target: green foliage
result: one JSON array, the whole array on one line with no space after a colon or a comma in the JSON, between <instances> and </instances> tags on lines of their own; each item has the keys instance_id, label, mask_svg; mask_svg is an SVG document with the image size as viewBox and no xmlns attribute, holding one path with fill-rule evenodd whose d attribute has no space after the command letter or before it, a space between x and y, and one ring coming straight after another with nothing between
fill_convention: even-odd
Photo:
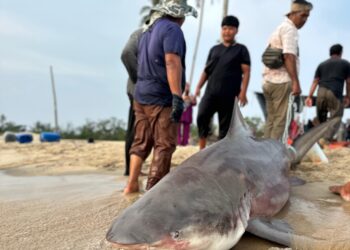
<instances>
[{"instance_id":1,"label":"green foliage","mask_svg":"<svg viewBox=\"0 0 350 250\"><path fill-rule=\"evenodd\" d=\"M38 122L35 123L31 130L32 132L36 133L40 133L44 131L52 131L54 130L51 126L50 124L45 124L38 121Z\"/></svg>"},{"instance_id":2,"label":"green foliage","mask_svg":"<svg viewBox=\"0 0 350 250\"><path fill-rule=\"evenodd\" d=\"M14 132L20 132L25 130L25 126L21 125L18 125L12 122L7 122L6 120L6 116L2 114L0 116L0 134L1 134L7 131Z\"/></svg>"},{"instance_id":3,"label":"green foliage","mask_svg":"<svg viewBox=\"0 0 350 250\"><path fill-rule=\"evenodd\" d=\"M112 118L101 120L97 122L92 121L88 120L81 126L75 127L71 124L67 124L66 128L61 128L60 131L61 137L64 139L84 139L92 138L96 140L125 140L126 130L126 125L123 121L113 117ZM16 124L12 122L7 121L5 115L0 114L0 135L7 131L16 132L20 132L25 130L26 126ZM262 137L263 135L264 124L261 118L257 117L246 117L245 120L252 130L256 137ZM54 131L54 129L49 123L35 122L30 131L36 133ZM198 130L196 125L192 123L191 128L191 138L197 141L198 139ZM218 125L214 124L212 126L212 130L215 131Z\"/></svg>"},{"instance_id":4,"label":"green foliage","mask_svg":"<svg viewBox=\"0 0 350 250\"><path fill-rule=\"evenodd\" d=\"M260 117L247 117L245 118L244 119L247 124L248 124L252 131L255 137L261 138L263 135L264 127L264 123ZM215 121L212 121L211 127L211 131L209 136L209 140L210 139L214 141L216 140L217 135L215 135L217 130L218 130L218 125L213 122ZM198 130L196 125L192 124L191 127L191 138L195 140L195 141L199 139L198 136Z\"/></svg>"},{"instance_id":5,"label":"green foliage","mask_svg":"<svg viewBox=\"0 0 350 250\"><path fill-rule=\"evenodd\" d=\"M263 135L264 127L264 123L260 117L248 117L244 118L244 119L247 124L248 124L251 129L253 133L256 137L261 138ZM195 139L193 140L198 140L198 130L196 125L192 124L191 127L191 138ZM214 136L214 137L216 136L212 134L218 129L218 125L213 122L211 125L212 129L211 134L210 136Z\"/></svg>"},{"instance_id":6,"label":"green foliage","mask_svg":"<svg viewBox=\"0 0 350 250\"><path fill-rule=\"evenodd\" d=\"M68 124L65 128L61 128L59 132L60 132L62 139L85 139L92 138L96 140L124 140L126 132L125 127L126 127L125 123L121 120L112 117L112 118L103 120L96 122L87 120L85 124L81 126L75 128L72 124ZM0 134L1 134L7 131L16 132L20 132L25 130L26 126L16 124L12 122L7 122L5 115L0 115ZM54 131L54 129L50 124L46 124L41 122L36 122L29 131L36 133L47 132Z\"/></svg>"},{"instance_id":7,"label":"green foliage","mask_svg":"<svg viewBox=\"0 0 350 250\"><path fill-rule=\"evenodd\" d=\"M190 130L190 136L191 138L195 138L198 139L198 130L196 125L192 124L191 123Z\"/></svg>"},{"instance_id":8,"label":"green foliage","mask_svg":"<svg viewBox=\"0 0 350 250\"><path fill-rule=\"evenodd\" d=\"M115 118L108 119L102 120L98 122L89 121L89 119L83 126L79 127L75 130L71 125L68 125L66 130L61 132L62 137L69 139L82 139L93 138L96 140L124 140L126 132L125 127L125 123L122 121Z\"/></svg>"},{"instance_id":9,"label":"green foliage","mask_svg":"<svg viewBox=\"0 0 350 250\"><path fill-rule=\"evenodd\" d=\"M264 132L264 124L261 118L259 117L247 117L245 118L244 119L247 124L248 124L251 129L253 133L256 137L261 138L263 136Z\"/></svg>"}]
</instances>

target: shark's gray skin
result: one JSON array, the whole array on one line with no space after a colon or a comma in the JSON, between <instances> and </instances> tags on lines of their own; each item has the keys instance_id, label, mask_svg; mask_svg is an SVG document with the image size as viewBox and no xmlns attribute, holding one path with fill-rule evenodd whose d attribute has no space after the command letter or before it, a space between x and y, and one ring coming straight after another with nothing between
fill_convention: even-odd
<instances>
[{"instance_id":1,"label":"shark's gray skin","mask_svg":"<svg viewBox=\"0 0 350 250\"><path fill-rule=\"evenodd\" d=\"M290 193L289 171L291 164L298 163L303 155L328 129L339 121L333 120L323 124L309 132L296 141L297 147L293 150L288 150L282 143L272 139L257 139L253 137L243 119L236 102L230 129L226 137L220 141L190 157L167 175L160 182L124 211L120 215L113 223L107 234L106 239L121 249L171 249L220 250L232 248L239 240L246 230L261 237L287 246L291 245L291 229L285 224L271 218L281 210L288 200Z\"/></svg>"}]
</instances>

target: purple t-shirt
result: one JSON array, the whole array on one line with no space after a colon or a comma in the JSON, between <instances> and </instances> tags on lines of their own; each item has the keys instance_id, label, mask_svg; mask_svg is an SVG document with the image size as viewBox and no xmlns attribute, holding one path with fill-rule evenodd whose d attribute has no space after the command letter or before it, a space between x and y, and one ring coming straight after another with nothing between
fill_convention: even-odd
<instances>
[{"instance_id":1,"label":"purple t-shirt","mask_svg":"<svg viewBox=\"0 0 350 250\"><path fill-rule=\"evenodd\" d=\"M173 22L166 18L161 18L147 31L142 36L139 43L138 52L138 74L136 88L134 94L135 100L141 104L151 105L170 106L172 105L172 95L167 78L165 60L165 53L173 53L179 55L181 59L183 68L182 81L183 86L185 82L185 60L186 46L183 33L180 27L177 23Z\"/></svg>"}]
</instances>

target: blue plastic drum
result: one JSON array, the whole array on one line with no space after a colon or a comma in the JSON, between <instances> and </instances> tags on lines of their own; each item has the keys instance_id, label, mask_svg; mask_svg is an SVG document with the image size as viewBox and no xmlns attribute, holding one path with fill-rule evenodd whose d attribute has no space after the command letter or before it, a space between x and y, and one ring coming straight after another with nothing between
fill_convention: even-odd
<instances>
[{"instance_id":1,"label":"blue plastic drum","mask_svg":"<svg viewBox=\"0 0 350 250\"><path fill-rule=\"evenodd\" d=\"M59 133L53 132L42 132L40 135L40 141L43 142L59 142L61 138Z\"/></svg>"},{"instance_id":2,"label":"blue plastic drum","mask_svg":"<svg viewBox=\"0 0 350 250\"><path fill-rule=\"evenodd\" d=\"M18 133L20 134L16 134L16 140L20 143L30 143L33 141L33 137L32 134L26 133Z\"/></svg>"}]
</instances>

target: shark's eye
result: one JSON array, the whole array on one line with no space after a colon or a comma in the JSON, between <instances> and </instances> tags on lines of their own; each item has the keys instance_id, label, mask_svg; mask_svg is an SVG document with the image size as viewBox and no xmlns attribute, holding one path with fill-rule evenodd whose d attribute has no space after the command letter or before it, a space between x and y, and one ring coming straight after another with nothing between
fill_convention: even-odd
<instances>
[{"instance_id":1,"label":"shark's eye","mask_svg":"<svg viewBox=\"0 0 350 250\"><path fill-rule=\"evenodd\" d=\"M171 233L171 237L175 240L178 240L180 237L180 232L179 231L175 231Z\"/></svg>"}]
</instances>

